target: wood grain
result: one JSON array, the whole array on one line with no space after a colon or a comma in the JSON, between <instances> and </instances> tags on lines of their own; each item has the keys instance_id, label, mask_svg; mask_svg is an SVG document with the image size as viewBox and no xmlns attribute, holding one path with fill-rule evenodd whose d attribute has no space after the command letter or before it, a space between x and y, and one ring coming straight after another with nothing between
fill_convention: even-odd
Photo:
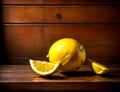
<instances>
[{"instance_id":1,"label":"wood grain","mask_svg":"<svg viewBox=\"0 0 120 92\"><path fill-rule=\"evenodd\" d=\"M119 13L120 7L118 6L86 6L4 6L3 9L3 23L120 23L120 11ZM61 15L61 19L58 19L56 16L57 13L60 13Z\"/></svg>"}]
</instances>

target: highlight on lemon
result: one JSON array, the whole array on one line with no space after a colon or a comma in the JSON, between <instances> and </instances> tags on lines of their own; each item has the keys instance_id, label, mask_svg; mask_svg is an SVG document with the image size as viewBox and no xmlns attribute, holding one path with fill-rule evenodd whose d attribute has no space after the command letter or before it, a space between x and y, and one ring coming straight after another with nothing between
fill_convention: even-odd
<instances>
[{"instance_id":1,"label":"highlight on lemon","mask_svg":"<svg viewBox=\"0 0 120 92\"><path fill-rule=\"evenodd\" d=\"M90 61L92 69L96 74L102 74L100 75L108 73L109 72L109 68L106 66L102 64L92 60L93 59L87 59Z\"/></svg>"},{"instance_id":2,"label":"highlight on lemon","mask_svg":"<svg viewBox=\"0 0 120 92\"><path fill-rule=\"evenodd\" d=\"M71 72L75 71L80 68L81 64L82 66L83 64L84 63L86 58L86 54L84 46L81 44L76 40L72 38L63 38L61 39L60 39L54 42L49 49L47 57L51 63L56 63L54 64L60 63L61 65L60 69L64 72Z\"/></svg>"},{"instance_id":3,"label":"highlight on lemon","mask_svg":"<svg viewBox=\"0 0 120 92\"><path fill-rule=\"evenodd\" d=\"M45 61L35 60L30 59L29 61L30 63L31 69L36 73L42 76L48 76L56 72L59 68L59 64L57 64Z\"/></svg>"}]
</instances>

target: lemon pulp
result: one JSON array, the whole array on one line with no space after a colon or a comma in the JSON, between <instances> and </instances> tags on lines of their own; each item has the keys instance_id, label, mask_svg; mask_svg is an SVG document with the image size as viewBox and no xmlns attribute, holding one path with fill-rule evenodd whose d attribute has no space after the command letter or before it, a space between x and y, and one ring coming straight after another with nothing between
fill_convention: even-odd
<instances>
[{"instance_id":1,"label":"lemon pulp","mask_svg":"<svg viewBox=\"0 0 120 92\"><path fill-rule=\"evenodd\" d=\"M35 60L30 59L30 61L29 59L30 65L33 71L38 74L42 76L47 76L52 74L56 72L59 66L59 64L56 64L45 61Z\"/></svg>"}]
</instances>

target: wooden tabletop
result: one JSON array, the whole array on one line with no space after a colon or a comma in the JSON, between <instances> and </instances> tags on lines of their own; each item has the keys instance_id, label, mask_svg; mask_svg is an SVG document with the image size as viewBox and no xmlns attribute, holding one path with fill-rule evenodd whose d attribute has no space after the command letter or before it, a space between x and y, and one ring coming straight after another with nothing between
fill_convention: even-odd
<instances>
[{"instance_id":1,"label":"wooden tabletop","mask_svg":"<svg viewBox=\"0 0 120 92\"><path fill-rule=\"evenodd\" d=\"M100 76L101 75L96 75L88 65L84 65L77 71L73 73L65 74L64 74L60 72L59 71L52 75L53 76L46 77L42 77L32 71L29 65L1 65L0 68L0 87L1 89L6 91L10 90L15 91L92 91L113 90L120 90L120 67L119 65L107 66L110 68L110 72L108 74Z\"/></svg>"}]
</instances>

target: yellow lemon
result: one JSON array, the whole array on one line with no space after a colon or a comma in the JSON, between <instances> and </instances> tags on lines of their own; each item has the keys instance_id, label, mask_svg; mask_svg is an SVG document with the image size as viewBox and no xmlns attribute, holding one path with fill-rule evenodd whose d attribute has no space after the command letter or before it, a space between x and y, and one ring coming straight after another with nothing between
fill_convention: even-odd
<instances>
[{"instance_id":1,"label":"yellow lemon","mask_svg":"<svg viewBox=\"0 0 120 92\"><path fill-rule=\"evenodd\" d=\"M72 38L63 38L61 39L60 39L53 43L50 48L47 56L48 57L50 62L53 63L57 63L61 64L61 70L65 72L69 72L74 71L79 68L80 68L80 67L84 62L86 58L86 54L85 49L82 44L81 44L76 40Z\"/></svg>"},{"instance_id":2,"label":"yellow lemon","mask_svg":"<svg viewBox=\"0 0 120 92\"><path fill-rule=\"evenodd\" d=\"M45 61L35 60L30 59L30 61L29 59L30 65L33 71L38 74L42 76L47 76L52 74L56 72L59 68L59 64L56 64Z\"/></svg>"},{"instance_id":3,"label":"yellow lemon","mask_svg":"<svg viewBox=\"0 0 120 92\"><path fill-rule=\"evenodd\" d=\"M109 68L104 65L90 59L88 59L91 63L91 64L93 71L97 74L104 74L108 73L109 69Z\"/></svg>"}]
</instances>

